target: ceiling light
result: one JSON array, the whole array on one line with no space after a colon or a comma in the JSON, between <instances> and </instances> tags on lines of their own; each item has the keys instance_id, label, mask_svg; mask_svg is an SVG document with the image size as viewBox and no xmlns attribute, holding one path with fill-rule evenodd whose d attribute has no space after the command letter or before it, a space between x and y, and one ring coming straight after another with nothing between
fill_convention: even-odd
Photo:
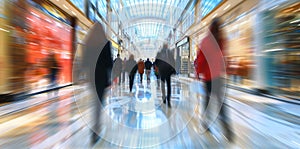
<instances>
[{"instance_id":1,"label":"ceiling light","mask_svg":"<svg viewBox=\"0 0 300 149\"><path fill-rule=\"evenodd\" d=\"M226 10L232 5L229 4L222 10Z\"/></svg>"},{"instance_id":2,"label":"ceiling light","mask_svg":"<svg viewBox=\"0 0 300 149\"><path fill-rule=\"evenodd\" d=\"M217 14L213 15L212 19L213 18L214 18L219 14L215 13Z\"/></svg>"},{"instance_id":3,"label":"ceiling light","mask_svg":"<svg viewBox=\"0 0 300 149\"><path fill-rule=\"evenodd\" d=\"M76 13L72 11L72 14L76 16Z\"/></svg>"},{"instance_id":4,"label":"ceiling light","mask_svg":"<svg viewBox=\"0 0 300 149\"><path fill-rule=\"evenodd\" d=\"M64 3L63 6L67 9L69 9Z\"/></svg>"}]
</instances>

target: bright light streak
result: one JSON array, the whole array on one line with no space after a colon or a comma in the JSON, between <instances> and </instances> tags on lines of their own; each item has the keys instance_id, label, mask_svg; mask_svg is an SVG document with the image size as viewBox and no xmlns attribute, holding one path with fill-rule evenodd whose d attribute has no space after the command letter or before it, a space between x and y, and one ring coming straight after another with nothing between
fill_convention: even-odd
<instances>
[{"instance_id":1,"label":"bright light streak","mask_svg":"<svg viewBox=\"0 0 300 149\"><path fill-rule=\"evenodd\" d=\"M213 18L214 18L219 14L215 13L217 14L213 15L212 19Z\"/></svg>"},{"instance_id":2,"label":"bright light streak","mask_svg":"<svg viewBox=\"0 0 300 149\"><path fill-rule=\"evenodd\" d=\"M76 16L76 13L72 11L72 14Z\"/></svg>"},{"instance_id":3,"label":"bright light streak","mask_svg":"<svg viewBox=\"0 0 300 149\"><path fill-rule=\"evenodd\" d=\"M36 22L33 20L28 17L26 17L27 19L33 22Z\"/></svg>"},{"instance_id":4,"label":"bright light streak","mask_svg":"<svg viewBox=\"0 0 300 149\"><path fill-rule=\"evenodd\" d=\"M271 52L278 51L282 51L284 49L269 49L271 50L266 50L263 52Z\"/></svg>"},{"instance_id":5,"label":"bright light streak","mask_svg":"<svg viewBox=\"0 0 300 149\"><path fill-rule=\"evenodd\" d=\"M222 10L226 10L232 5L229 4Z\"/></svg>"},{"instance_id":6,"label":"bright light streak","mask_svg":"<svg viewBox=\"0 0 300 149\"><path fill-rule=\"evenodd\" d=\"M11 32L2 28L0 28L0 30L6 32Z\"/></svg>"},{"instance_id":7,"label":"bright light streak","mask_svg":"<svg viewBox=\"0 0 300 149\"><path fill-rule=\"evenodd\" d=\"M30 13L36 16L37 17L41 17L39 15L33 12Z\"/></svg>"},{"instance_id":8,"label":"bright light streak","mask_svg":"<svg viewBox=\"0 0 300 149\"><path fill-rule=\"evenodd\" d=\"M64 3L63 6L64 7L67 9L69 9Z\"/></svg>"},{"instance_id":9,"label":"bright light streak","mask_svg":"<svg viewBox=\"0 0 300 149\"><path fill-rule=\"evenodd\" d=\"M292 21L291 20L290 24L295 23L296 23L300 22L300 19Z\"/></svg>"}]
</instances>

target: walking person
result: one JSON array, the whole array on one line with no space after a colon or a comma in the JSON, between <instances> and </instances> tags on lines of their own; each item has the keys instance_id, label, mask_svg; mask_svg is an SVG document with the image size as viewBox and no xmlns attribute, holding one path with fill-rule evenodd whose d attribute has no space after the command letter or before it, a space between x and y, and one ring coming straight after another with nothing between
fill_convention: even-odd
<instances>
[{"instance_id":1,"label":"walking person","mask_svg":"<svg viewBox=\"0 0 300 149\"><path fill-rule=\"evenodd\" d=\"M210 97L215 97L219 105L220 109L220 116L224 130L225 130L225 135L229 141L232 141L232 134L229 123L229 119L227 114L227 110L223 103L224 87L225 87L224 82L223 76L225 72L226 67L225 66L225 61L223 56L224 50L225 41L223 38L222 33L220 27L221 23L219 19L217 18L212 21L212 22L209 28L209 32L210 31L207 35L198 46L198 50L197 57L195 61L195 66L196 74L197 78L202 79L204 81L206 88L206 95L204 107L207 111L209 101L211 100ZM198 78L200 73L203 75L203 78ZM205 122L203 127L209 127ZM205 117L209 117L208 115ZM205 112L208 113L210 112Z\"/></svg>"},{"instance_id":2,"label":"walking person","mask_svg":"<svg viewBox=\"0 0 300 149\"><path fill-rule=\"evenodd\" d=\"M171 100L170 102L171 96L171 75L176 74L175 67L175 61L173 53L168 49L168 46L165 42L163 46L163 47L157 54L155 64L158 68L161 80L161 86L163 97L162 95L163 101L163 102L165 105L167 100L168 107L171 107ZM165 81L167 84L167 96L165 96Z\"/></svg>"},{"instance_id":3,"label":"walking person","mask_svg":"<svg viewBox=\"0 0 300 149\"><path fill-rule=\"evenodd\" d=\"M138 63L138 72L140 76L140 83L142 84L143 77L145 66L145 64L143 60L141 58Z\"/></svg>"},{"instance_id":4,"label":"walking person","mask_svg":"<svg viewBox=\"0 0 300 149\"><path fill-rule=\"evenodd\" d=\"M125 83L126 69L126 64L127 60L126 57L125 57L122 64L122 83Z\"/></svg>"},{"instance_id":5,"label":"walking person","mask_svg":"<svg viewBox=\"0 0 300 149\"><path fill-rule=\"evenodd\" d=\"M117 78L118 78L118 85L120 85L122 80L121 79L122 67L122 63L123 63L120 57L120 54L117 54L117 58L114 60L113 71L113 80Z\"/></svg>"},{"instance_id":6,"label":"walking person","mask_svg":"<svg viewBox=\"0 0 300 149\"><path fill-rule=\"evenodd\" d=\"M128 72L129 76L129 88L131 93L132 91L134 81L134 77L137 71L137 64L135 60L134 61L134 56L132 55L130 55L129 59L126 63L126 72Z\"/></svg>"},{"instance_id":7,"label":"walking person","mask_svg":"<svg viewBox=\"0 0 300 149\"><path fill-rule=\"evenodd\" d=\"M86 82L91 89L91 91L95 91L95 99L92 95L91 101L92 99L91 107L89 108L93 108L92 112L91 121L90 120L92 130L91 137L91 145L93 146L100 139L101 125L100 119L102 115L102 106L104 101L104 97L106 89L110 86L112 81L111 78L111 74L113 65L113 61L111 49L111 42L107 38L104 30L102 25L97 21L90 29L84 40L84 50L83 57L81 65L81 71L85 73L86 78Z\"/></svg>"},{"instance_id":8,"label":"walking person","mask_svg":"<svg viewBox=\"0 0 300 149\"><path fill-rule=\"evenodd\" d=\"M148 57L147 60L145 63L145 67L146 71L147 81L150 81L150 77L151 69L153 64L152 63L149 59Z\"/></svg>"},{"instance_id":9,"label":"walking person","mask_svg":"<svg viewBox=\"0 0 300 149\"><path fill-rule=\"evenodd\" d=\"M111 51L111 44L109 41L104 47L97 61L95 73L95 79L96 89L100 103L101 104L103 104L103 96L107 87L111 85L111 74L113 66L112 56ZM95 116L95 120L96 122L94 126L94 131L92 137L92 142L95 143L96 143L99 138L98 135L100 132L100 119L101 107L100 105L96 105Z\"/></svg>"},{"instance_id":10,"label":"walking person","mask_svg":"<svg viewBox=\"0 0 300 149\"><path fill-rule=\"evenodd\" d=\"M49 56L47 60L48 66L48 71L49 75L48 73L49 83L50 81L48 88L49 89L53 89L58 86L57 79L60 68L57 61L54 51L50 51ZM58 89L55 89L54 94L54 96L57 96L58 94ZM49 92L48 95L49 99L51 96L51 92Z\"/></svg>"},{"instance_id":11,"label":"walking person","mask_svg":"<svg viewBox=\"0 0 300 149\"><path fill-rule=\"evenodd\" d=\"M160 87L160 76L159 72L158 67L154 61L153 66L154 74L155 74L157 81L157 89L161 88Z\"/></svg>"}]
</instances>

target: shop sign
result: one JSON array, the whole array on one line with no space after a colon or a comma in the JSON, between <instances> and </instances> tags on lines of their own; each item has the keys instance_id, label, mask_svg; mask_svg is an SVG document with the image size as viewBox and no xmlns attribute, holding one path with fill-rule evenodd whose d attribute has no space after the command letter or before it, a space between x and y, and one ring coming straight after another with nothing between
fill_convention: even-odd
<instances>
[{"instance_id":1,"label":"shop sign","mask_svg":"<svg viewBox=\"0 0 300 149\"><path fill-rule=\"evenodd\" d=\"M112 46L112 47L116 47L114 48L119 49L119 46L115 41L111 40Z\"/></svg>"},{"instance_id":2,"label":"shop sign","mask_svg":"<svg viewBox=\"0 0 300 149\"><path fill-rule=\"evenodd\" d=\"M189 37L186 37L180 41L176 44L176 48L177 47L181 46L189 42Z\"/></svg>"}]
</instances>

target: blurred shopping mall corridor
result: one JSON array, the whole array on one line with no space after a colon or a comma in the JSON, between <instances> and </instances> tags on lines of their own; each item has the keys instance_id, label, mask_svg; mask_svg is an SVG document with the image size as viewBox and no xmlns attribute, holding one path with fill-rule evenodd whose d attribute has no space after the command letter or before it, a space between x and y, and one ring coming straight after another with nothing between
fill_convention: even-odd
<instances>
[{"instance_id":1,"label":"blurred shopping mall corridor","mask_svg":"<svg viewBox=\"0 0 300 149\"><path fill-rule=\"evenodd\" d=\"M0 0L0 149L30 148L37 149L60 148L125 148L200 149L281 148L300 148L300 0L295 0ZM168 87L161 87L161 80L165 80L171 88L171 96L164 96L163 89L167 92ZM101 89L105 90L101 106L98 97L103 93ZM130 93L130 84L129 77L133 83L133 89ZM170 104L163 102L170 97ZM209 94L212 89L211 98L206 98ZM148 81L146 74L151 74ZM231 141L229 132L233 133ZM168 83L171 75L171 84ZM125 78L125 82L120 82Z\"/></svg>"}]
</instances>

